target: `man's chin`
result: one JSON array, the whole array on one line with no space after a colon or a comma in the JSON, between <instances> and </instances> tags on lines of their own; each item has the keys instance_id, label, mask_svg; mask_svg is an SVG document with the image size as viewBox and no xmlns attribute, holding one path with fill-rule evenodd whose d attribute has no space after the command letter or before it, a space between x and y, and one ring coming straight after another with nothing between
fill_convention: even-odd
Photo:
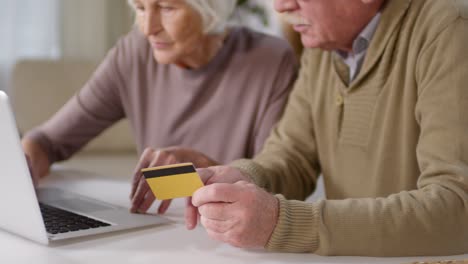
<instances>
[{"instance_id":1,"label":"man's chin","mask_svg":"<svg viewBox=\"0 0 468 264\"><path fill-rule=\"evenodd\" d=\"M308 36L301 34L301 41L304 47L306 48L310 48L312 49L317 48L321 48L321 47L320 43Z\"/></svg>"}]
</instances>

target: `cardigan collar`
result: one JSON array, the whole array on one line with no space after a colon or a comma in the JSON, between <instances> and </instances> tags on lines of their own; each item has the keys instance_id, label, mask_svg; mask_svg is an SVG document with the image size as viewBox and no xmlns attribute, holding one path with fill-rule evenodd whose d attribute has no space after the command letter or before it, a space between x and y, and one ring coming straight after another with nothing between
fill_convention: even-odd
<instances>
[{"instance_id":1,"label":"cardigan collar","mask_svg":"<svg viewBox=\"0 0 468 264\"><path fill-rule=\"evenodd\" d=\"M411 4L412 0L387 0L381 10L382 14L380 22L371 42L361 71L352 84L356 84L366 76L376 65L380 59L394 34L396 34L398 28L401 24Z\"/></svg>"}]
</instances>

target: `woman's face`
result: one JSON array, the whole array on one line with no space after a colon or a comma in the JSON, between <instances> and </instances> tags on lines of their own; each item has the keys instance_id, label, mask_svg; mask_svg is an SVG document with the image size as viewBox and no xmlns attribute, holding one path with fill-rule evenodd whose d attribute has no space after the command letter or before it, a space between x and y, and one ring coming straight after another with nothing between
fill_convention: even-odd
<instances>
[{"instance_id":1,"label":"woman's face","mask_svg":"<svg viewBox=\"0 0 468 264\"><path fill-rule=\"evenodd\" d=\"M136 18L139 29L145 34L149 42L152 47L155 59L160 63L165 64L179 64L184 65L184 60L197 51L197 47L203 40L205 36L203 32L203 23L200 14L196 11L184 0L134 0L134 4L136 11Z\"/></svg>"}]
</instances>

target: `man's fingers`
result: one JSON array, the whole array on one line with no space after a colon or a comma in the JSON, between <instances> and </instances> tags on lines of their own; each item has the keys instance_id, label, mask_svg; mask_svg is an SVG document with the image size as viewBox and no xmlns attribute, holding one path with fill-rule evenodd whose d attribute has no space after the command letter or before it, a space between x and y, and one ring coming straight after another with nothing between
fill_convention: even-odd
<instances>
[{"instance_id":1,"label":"man's fingers","mask_svg":"<svg viewBox=\"0 0 468 264\"><path fill-rule=\"evenodd\" d=\"M206 168L200 168L196 170L201 179L204 184L207 184L208 180L214 175L214 171L212 169Z\"/></svg>"},{"instance_id":2,"label":"man's fingers","mask_svg":"<svg viewBox=\"0 0 468 264\"><path fill-rule=\"evenodd\" d=\"M225 221L232 218L236 216L236 212L233 207L231 203L208 203L198 207L198 211L201 216L204 217L208 219L220 221Z\"/></svg>"},{"instance_id":3,"label":"man's fingers","mask_svg":"<svg viewBox=\"0 0 468 264\"><path fill-rule=\"evenodd\" d=\"M188 230L192 230L193 229L197 226L198 218L198 209L192 204L192 200L191 198L187 198L186 203L185 215L186 227Z\"/></svg>"},{"instance_id":4,"label":"man's fingers","mask_svg":"<svg viewBox=\"0 0 468 264\"><path fill-rule=\"evenodd\" d=\"M166 212L170 205L172 201L173 200L163 200L160 205L158 209L158 213L161 214L167 213Z\"/></svg>"},{"instance_id":5,"label":"man's fingers","mask_svg":"<svg viewBox=\"0 0 468 264\"><path fill-rule=\"evenodd\" d=\"M194 206L199 207L207 203L212 203L221 202L230 203L238 201L242 191L242 186L233 184L221 183L213 183L215 184L208 185L197 190L193 195L192 202Z\"/></svg>"},{"instance_id":6,"label":"man's fingers","mask_svg":"<svg viewBox=\"0 0 468 264\"><path fill-rule=\"evenodd\" d=\"M235 224L235 222L230 219L231 220L220 221L207 218L202 215L200 218L200 222L205 228L206 229L212 231L216 233L224 233L232 229Z\"/></svg>"}]
</instances>

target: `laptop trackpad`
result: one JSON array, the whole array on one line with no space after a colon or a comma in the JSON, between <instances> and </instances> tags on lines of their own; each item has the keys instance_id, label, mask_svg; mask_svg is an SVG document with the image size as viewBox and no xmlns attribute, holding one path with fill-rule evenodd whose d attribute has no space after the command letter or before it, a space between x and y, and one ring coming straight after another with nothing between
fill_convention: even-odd
<instances>
[{"instance_id":1,"label":"laptop trackpad","mask_svg":"<svg viewBox=\"0 0 468 264\"><path fill-rule=\"evenodd\" d=\"M97 203L95 202L88 201L84 199L78 198L73 198L71 199L59 200L51 202L49 202L50 205L73 211L82 212L84 213L100 211L116 209L111 206L106 205Z\"/></svg>"}]
</instances>

